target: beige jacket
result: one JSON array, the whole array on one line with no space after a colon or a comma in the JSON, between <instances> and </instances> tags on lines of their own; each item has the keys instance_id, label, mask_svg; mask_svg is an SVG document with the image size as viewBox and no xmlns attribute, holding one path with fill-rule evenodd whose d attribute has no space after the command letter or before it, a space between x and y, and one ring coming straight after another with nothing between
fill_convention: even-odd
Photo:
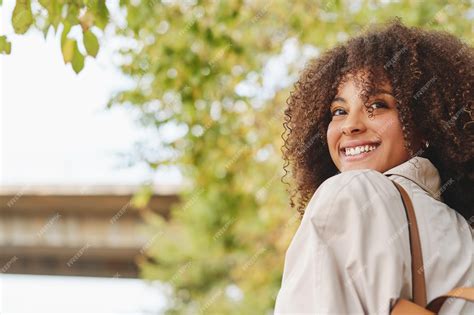
<instances>
[{"instance_id":1,"label":"beige jacket","mask_svg":"<svg viewBox=\"0 0 474 315\"><path fill-rule=\"evenodd\" d=\"M389 314L390 307L398 297L411 298L411 260L407 221L399 192L386 175L404 187L413 202L420 234L424 265L428 302L456 287L474 285L474 268L473 264L474 246L474 232L463 217L441 201L440 195L454 179L441 183L438 171L430 161L424 158L416 157L383 173L372 170L347 171L327 179L317 190L309 202L300 225L294 236L286 253L282 284L276 300L275 314ZM474 304L459 300L447 300L439 314L474 314Z\"/></svg>"}]
</instances>

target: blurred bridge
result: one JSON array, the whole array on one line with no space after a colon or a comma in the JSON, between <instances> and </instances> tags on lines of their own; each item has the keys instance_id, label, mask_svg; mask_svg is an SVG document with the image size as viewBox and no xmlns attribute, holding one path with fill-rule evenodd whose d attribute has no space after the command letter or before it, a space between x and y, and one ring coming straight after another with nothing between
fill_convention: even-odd
<instances>
[{"instance_id":1,"label":"blurred bridge","mask_svg":"<svg viewBox=\"0 0 474 315\"><path fill-rule=\"evenodd\" d=\"M4 273L116 277L138 277L138 271L135 260L154 241L152 233L137 209L132 207L130 202L133 195L139 187L123 186L50 187L44 186L0 186L0 272ZM167 217L171 205L178 201L177 187L154 187L154 192L149 205L153 212Z\"/></svg>"}]
</instances>

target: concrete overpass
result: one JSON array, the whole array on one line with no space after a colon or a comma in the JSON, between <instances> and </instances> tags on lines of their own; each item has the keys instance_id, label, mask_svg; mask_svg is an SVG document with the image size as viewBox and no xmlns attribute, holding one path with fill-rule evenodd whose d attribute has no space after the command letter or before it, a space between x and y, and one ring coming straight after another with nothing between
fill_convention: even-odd
<instances>
[{"instance_id":1,"label":"concrete overpass","mask_svg":"<svg viewBox=\"0 0 474 315\"><path fill-rule=\"evenodd\" d=\"M142 211L132 207L130 201L139 187L121 186L52 187L48 186L0 186L0 272L4 273L117 277L138 277L136 258L154 242L153 233L145 223ZM154 187L154 193L150 203L151 212L167 217L171 205L179 200L177 194L179 187Z\"/></svg>"}]
</instances>

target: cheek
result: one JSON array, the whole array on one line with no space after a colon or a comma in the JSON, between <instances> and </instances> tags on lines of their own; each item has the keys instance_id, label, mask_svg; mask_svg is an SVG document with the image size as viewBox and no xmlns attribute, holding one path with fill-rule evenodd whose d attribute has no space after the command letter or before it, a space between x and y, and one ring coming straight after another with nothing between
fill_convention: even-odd
<instances>
[{"instance_id":1,"label":"cheek","mask_svg":"<svg viewBox=\"0 0 474 315\"><path fill-rule=\"evenodd\" d=\"M328 146L330 150L335 148L335 146L340 136L340 132L338 130L337 123L336 123L332 121L332 122L329 123L327 131L327 138Z\"/></svg>"},{"instance_id":2,"label":"cheek","mask_svg":"<svg viewBox=\"0 0 474 315\"><path fill-rule=\"evenodd\" d=\"M326 137L327 135L327 141L330 155L334 161L338 158L337 143L341 136L340 128L339 127L337 122L331 121L328 126L327 132Z\"/></svg>"},{"instance_id":3,"label":"cheek","mask_svg":"<svg viewBox=\"0 0 474 315\"><path fill-rule=\"evenodd\" d=\"M406 153L406 149L404 147L404 137L401 124L399 120L398 115L394 115L388 118L382 122L380 122L380 127L381 133L379 133L383 141L389 144L391 148L397 152L399 152L404 155Z\"/></svg>"}]
</instances>

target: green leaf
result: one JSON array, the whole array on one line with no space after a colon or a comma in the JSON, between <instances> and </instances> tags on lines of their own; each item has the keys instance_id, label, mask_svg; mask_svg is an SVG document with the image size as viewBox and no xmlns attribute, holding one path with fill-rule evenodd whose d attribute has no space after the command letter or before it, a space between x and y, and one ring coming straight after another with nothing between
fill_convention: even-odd
<instances>
[{"instance_id":1,"label":"green leaf","mask_svg":"<svg viewBox=\"0 0 474 315\"><path fill-rule=\"evenodd\" d=\"M70 28L66 25L63 31L61 40L63 59L66 64L71 62L74 72L79 73L83 69L84 65L84 57L79 50L77 42L75 39L68 38L66 35Z\"/></svg>"},{"instance_id":2,"label":"green leaf","mask_svg":"<svg viewBox=\"0 0 474 315\"><path fill-rule=\"evenodd\" d=\"M7 40L6 36L0 36L0 53L5 54L10 54L11 52L11 43Z\"/></svg>"},{"instance_id":3,"label":"green leaf","mask_svg":"<svg viewBox=\"0 0 474 315\"><path fill-rule=\"evenodd\" d=\"M95 34L90 30L89 30L85 32L84 31L83 38L84 45L89 56L96 57L99 49L99 43L97 38Z\"/></svg>"},{"instance_id":4,"label":"green leaf","mask_svg":"<svg viewBox=\"0 0 474 315\"><path fill-rule=\"evenodd\" d=\"M63 59L65 63L71 62L73 60L74 52L74 48L76 44L77 47L77 44L75 40L69 38L65 38L62 42L62 49Z\"/></svg>"},{"instance_id":5,"label":"green leaf","mask_svg":"<svg viewBox=\"0 0 474 315\"><path fill-rule=\"evenodd\" d=\"M77 73L79 73L84 67L84 57L81 53L78 48L77 42L75 40L74 43L74 50L72 61L71 60L73 70Z\"/></svg>"},{"instance_id":6,"label":"green leaf","mask_svg":"<svg viewBox=\"0 0 474 315\"><path fill-rule=\"evenodd\" d=\"M31 9L30 0L17 0L12 16L12 24L14 29L17 34L24 34L29 28L33 23L33 17Z\"/></svg>"}]
</instances>

